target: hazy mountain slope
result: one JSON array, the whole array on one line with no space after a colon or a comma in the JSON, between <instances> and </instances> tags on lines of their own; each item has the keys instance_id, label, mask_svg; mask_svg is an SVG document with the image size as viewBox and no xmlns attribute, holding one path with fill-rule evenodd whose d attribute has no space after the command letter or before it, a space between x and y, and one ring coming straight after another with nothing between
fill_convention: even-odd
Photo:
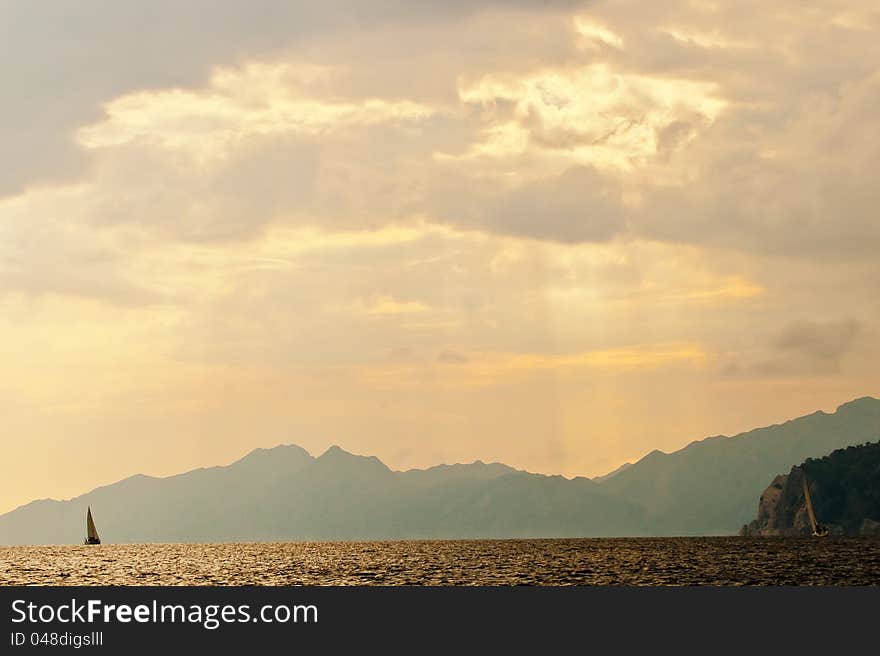
<instances>
[{"instance_id":1,"label":"hazy mountain slope","mask_svg":"<svg viewBox=\"0 0 880 656\"><path fill-rule=\"evenodd\" d=\"M571 536L575 537L644 535L644 513L637 505L604 496L598 486L585 478L566 479L562 477L517 472L487 481L471 480L450 482L416 493L408 507L421 513L422 535L427 538L432 527L443 526L443 536L460 537L479 535L515 537L554 536Z\"/></svg>"},{"instance_id":2,"label":"hazy mountain slope","mask_svg":"<svg viewBox=\"0 0 880 656\"><path fill-rule=\"evenodd\" d=\"M99 533L110 541L151 541L153 535L162 535L165 541L209 540L224 534L231 524L253 527L265 513L266 503L284 490L287 478L315 461L306 451L296 446L282 446L270 450L258 449L229 466L199 469L166 478L157 478L139 475L99 488L69 501L37 501L0 516L0 544L29 543L74 543L82 540L84 515L88 505L93 507Z\"/></svg>"},{"instance_id":3,"label":"hazy mountain slope","mask_svg":"<svg viewBox=\"0 0 880 656\"><path fill-rule=\"evenodd\" d=\"M499 463L443 465L424 470L392 471L375 457L356 456L334 446L317 459L295 445L255 451L231 465L197 470L166 478L135 476L68 501L41 500L0 516L0 544L79 543L83 538L86 507L91 504L100 533L107 542L304 540L708 534L733 534L753 516L757 492L774 476L811 457L821 457L838 448L874 440L880 435L880 400L864 398L842 405L834 414L818 413L732 437L711 437L668 455L658 451L600 481L523 473Z\"/></svg>"},{"instance_id":4,"label":"hazy mountain slope","mask_svg":"<svg viewBox=\"0 0 880 656\"><path fill-rule=\"evenodd\" d=\"M634 463L626 462L615 469L603 475L593 477L591 480L596 483L606 481L622 472L631 467Z\"/></svg>"},{"instance_id":5,"label":"hazy mountain slope","mask_svg":"<svg viewBox=\"0 0 880 656\"><path fill-rule=\"evenodd\" d=\"M486 480L495 478L518 471L501 463L492 463L486 464L479 460L469 464L440 464L424 470L416 469L411 469L401 473L405 479L423 485L433 485L452 480L467 479L475 479Z\"/></svg>"},{"instance_id":6,"label":"hazy mountain slope","mask_svg":"<svg viewBox=\"0 0 880 656\"><path fill-rule=\"evenodd\" d=\"M754 516L757 495L774 476L811 457L821 457L836 449L877 439L880 429L880 400L866 397L841 405L834 414L820 412L772 426L758 429L732 437L715 437L696 442L670 455L656 451L600 484L607 493L643 506L652 518L652 530L656 535L695 534L733 534Z\"/></svg>"},{"instance_id":7,"label":"hazy mountain slope","mask_svg":"<svg viewBox=\"0 0 880 656\"><path fill-rule=\"evenodd\" d=\"M599 487L584 478L575 480L517 472L503 465L476 463L394 473L376 458L352 455L334 446L316 459L298 447L288 446L254 452L230 466L197 470L169 478L133 477L68 501L37 501L0 517L0 544L79 543L82 539L86 506L91 505L101 536L108 542L307 540L545 536L628 535L645 533L642 513L634 504L606 498Z\"/></svg>"}]
</instances>

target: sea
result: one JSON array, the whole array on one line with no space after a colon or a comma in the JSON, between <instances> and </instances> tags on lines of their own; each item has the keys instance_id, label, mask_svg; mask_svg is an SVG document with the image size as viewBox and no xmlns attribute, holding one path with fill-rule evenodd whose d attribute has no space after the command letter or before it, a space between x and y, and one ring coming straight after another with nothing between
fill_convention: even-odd
<instances>
[{"instance_id":1,"label":"sea","mask_svg":"<svg viewBox=\"0 0 880 656\"><path fill-rule=\"evenodd\" d=\"M360 542L235 543L223 544L108 544L97 546L52 546L0 547L0 585L105 585L122 586L175 585L225 586L232 585L358 585L505 586L524 585L731 586L754 585L880 585L880 538L786 538L690 537L686 538L544 539Z\"/></svg>"}]
</instances>

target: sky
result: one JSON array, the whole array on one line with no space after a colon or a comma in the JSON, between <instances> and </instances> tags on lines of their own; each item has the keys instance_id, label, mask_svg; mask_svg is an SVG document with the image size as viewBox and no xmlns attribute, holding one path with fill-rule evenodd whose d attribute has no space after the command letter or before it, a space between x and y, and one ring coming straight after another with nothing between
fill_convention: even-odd
<instances>
[{"instance_id":1,"label":"sky","mask_svg":"<svg viewBox=\"0 0 880 656\"><path fill-rule=\"evenodd\" d=\"M316 455L331 445L379 457L395 470L483 459L538 472L593 476L657 449L671 451L709 435L732 434L880 393L880 184L880 12L875 2L730 1L328 0L318 4L275 0L38 3L0 0L0 513L37 497L67 498L136 473L163 475L232 461L254 448L294 442Z\"/></svg>"}]
</instances>

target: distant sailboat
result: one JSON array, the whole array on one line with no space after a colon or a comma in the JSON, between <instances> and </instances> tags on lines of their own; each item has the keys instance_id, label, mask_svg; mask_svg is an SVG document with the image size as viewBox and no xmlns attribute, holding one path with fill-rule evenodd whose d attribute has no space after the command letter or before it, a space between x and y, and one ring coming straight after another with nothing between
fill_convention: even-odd
<instances>
[{"instance_id":1,"label":"distant sailboat","mask_svg":"<svg viewBox=\"0 0 880 656\"><path fill-rule=\"evenodd\" d=\"M803 489L806 502L806 506L808 513L812 529L812 535L815 537L825 537L829 535L829 530L825 527L817 522L812 503L805 472L803 472Z\"/></svg>"},{"instance_id":2,"label":"distant sailboat","mask_svg":"<svg viewBox=\"0 0 880 656\"><path fill-rule=\"evenodd\" d=\"M87 545L98 545L102 543L97 532L91 511L89 506L87 514L87 536L84 542Z\"/></svg>"}]
</instances>

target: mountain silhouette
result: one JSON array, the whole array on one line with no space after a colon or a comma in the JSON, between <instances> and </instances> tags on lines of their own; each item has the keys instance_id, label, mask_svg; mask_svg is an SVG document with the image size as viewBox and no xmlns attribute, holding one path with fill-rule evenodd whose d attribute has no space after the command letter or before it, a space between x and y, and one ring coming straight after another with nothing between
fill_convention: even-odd
<instances>
[{"instance_id":1,"label":"mountain silhouette","mask_svg":"<svg viewBox=\"0 0 880 656\"><path fill-rule=\"evenodd\" d=\"M880 434L880 400L865 397L841 405L832 415L821 411L776 425L757 429L731 437L717 436L695 442L671 454L655 451L599 484L611 496L634 503L645 509L651 520L650 533L657 535L699 535L732 534L753 518L756 501L770 480L808 458L820 458L835 450L877 439Z\"/></svg>"},{"instance_id":2,"label":"mountain silhouette","mask_svg":"<svg viewBox=\"0 0 880 656\"><path fill-rule=\"evenodd\" d=\"M644 533L642 512L635 504L606 497L596 484L585 478L570 479L522 472L497 463L443 465L426 470L392 471L377 458L354 455L334 446L316 459L296 445L256 450L230 466L200 469L164 479L137 475L68 501L40 500L0 516L0 544L49 544L81 542L86 508L90 505L102 536L108 542L181 542L330 540L627 535Z\"/></svg>"},{"instance_id":3,"label":"mountain silhouette","mask_svg":"<svg viewBox=\"0 0 880 656\"><path fill-rule=\"evenodd\" d=\"M228 466L204 468L165 478L137 475L66 501L39 500L0 516L0 544L79 544L83 538L86 508L91 505L100 534L108 542L185 542L614 536L735 534L753 516L756 501L769 480L808 458L818 458L838 449L876 439L880 433L880 401L867 397L844 404L831 414L821 412L731 437L710 437L669 454L656 450L635 463L596 480L527 473L497 462L442 465L423 470L393 471L376 457L354 455L335 445L317 458L295 445L256 450Z\"/></svg>"}]
</instances>

